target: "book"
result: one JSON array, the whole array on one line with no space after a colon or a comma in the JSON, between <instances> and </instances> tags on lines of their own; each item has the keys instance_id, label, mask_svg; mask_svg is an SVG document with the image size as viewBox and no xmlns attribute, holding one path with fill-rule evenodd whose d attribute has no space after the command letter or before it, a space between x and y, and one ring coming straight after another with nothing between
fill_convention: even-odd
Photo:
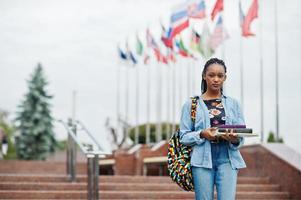
<instances>
[{"instance_id":1,"label":"book","mask_svg":"<svg viewBox=\"0 0 301 200\"><path fill-rule=\"evenodd\" d=\"M221 125L217 127L220 128L225 128L229 129L240 128L246 128L246 125Z\"/></svg>"},{"instance_id":2,"label":"book","mask_svg":"<svg viewBox=\"0 0 301 200\"><path fill-rule=\"evenodd\" d=\"M259 135L255 133L249 133L241 132L239 133L234 133L239 137L258 137ZM215 134L217 136L225 135L227 133L223 132L219 132L218 129Z\"/></svg>"},{"instance_id":3,"label":"book","mask_svg":"<svg viewBox=\"0 0 301 200\"><path fill-rule=\"evenodd\" d=\"M232 129L234 133L251 133L254 131L250 128L218 128L218 131L221 132L225 132L229 131L230 133L231 129Z\"/></svg>"}]
</instances>

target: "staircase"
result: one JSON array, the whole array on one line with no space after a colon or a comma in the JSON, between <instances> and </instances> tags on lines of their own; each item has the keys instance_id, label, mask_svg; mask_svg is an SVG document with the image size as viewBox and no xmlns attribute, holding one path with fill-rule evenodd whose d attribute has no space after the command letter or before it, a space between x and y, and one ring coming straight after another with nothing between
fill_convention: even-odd
<instances>
[{"instance_id":1,"label":"staircase","mask_svg":"<svg viewBox=\"0 0 301 200\"><path fill-rule=\"evenodd\" d=\"M64 175L34 174L6 174L0 174L0 199L4 200L7 199L69 199L87 199L87 177L84 175L77 176L77 183L72 183L68 182L68 177ZM181 191L179 187L168 177L152 176L100 176L99 179L100 187L100 191L99 195L100 199L184 199L194 199L194 193L192 192ZM238 181L236 198L240 200L253 199L290 199L290 195L287 191L282 191L279 185L272 183L268 177L251 177L239 176Z\"/></svg>"}]
</instances>

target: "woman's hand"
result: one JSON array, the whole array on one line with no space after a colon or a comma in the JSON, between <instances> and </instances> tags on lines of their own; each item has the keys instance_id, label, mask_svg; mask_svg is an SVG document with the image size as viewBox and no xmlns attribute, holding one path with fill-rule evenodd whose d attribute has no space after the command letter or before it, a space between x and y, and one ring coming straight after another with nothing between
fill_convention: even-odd
<instances>
[{"instance_id":1,"label":"woman's hand","mask_svg":"<svg viewBox=\"0 0 301 200\"><path fill-rule=\"evenodd\" d=\"M215 133L217 129L217 127L213 127L206 129L201 132L200 135L201 138L204 138L208 140L215 140L216 138Z\"/></svg>"},{"instance_id":2,"label":"woman's hand","mask_svg":"<svg viewBox=\"0 0 301 200\"><path fill-rule=\"evenodd\" d=\"M225 140L226 140L232 143L238 143L239 141L238 137L236 133L233 133L233 129L230 129L230 132L228 129L225 134L220 136L222 138Z\"/></svg>"}]
</instances>

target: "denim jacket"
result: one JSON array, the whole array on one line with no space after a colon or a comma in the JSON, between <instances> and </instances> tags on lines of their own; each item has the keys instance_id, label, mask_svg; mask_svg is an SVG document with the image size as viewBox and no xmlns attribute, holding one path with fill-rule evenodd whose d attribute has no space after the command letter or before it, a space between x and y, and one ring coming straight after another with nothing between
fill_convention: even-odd
<instances>
[{"instance_id":1,"label":"denim jacket","mask_svg":"<svg viewBox=\"0 0 301 200\"><path fill-rule=\"evenodd\" d=\"M187 101L183 106L182 111L180 125L180 141L185 145L192 146L193 150L191 156L191 165L197 167L212 168L211 145L210 141L204 138L200 138L200 132L203 130L211 127L210 123L209 112L203 100L200 98L197 104L197 110L195 122L195 127L193 130L193 123L191 120L190 111L191 113L191 100ZM224 107L225 111L226 118L225 125L240 125L245 124L243 116L239 105L237 101L230 97L223 95L222 98L222 103ZM231 165L233 169L238 169L247 167L238 149L243 145L244 138L239 138L239 143L235 145L229 142L228 153Z\"/></svg>"}]
</instances>

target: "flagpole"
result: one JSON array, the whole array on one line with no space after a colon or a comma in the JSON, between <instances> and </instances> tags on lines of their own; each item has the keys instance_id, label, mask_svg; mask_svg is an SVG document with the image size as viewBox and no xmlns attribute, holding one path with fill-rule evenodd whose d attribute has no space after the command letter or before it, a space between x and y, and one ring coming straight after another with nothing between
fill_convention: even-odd
<instances>
[{"instance_id":1,"label":"flagpole","mask_svg":"<svg viewBox=\"0 0 301 200\"><path fill-rule=\"evenodd\" d=\"M126 71L126 92L125 96L126 94L125 102L126 100L125 105L126 103L125 110L125 120L126 126L125 124L126 128L125 126L126 130L125 128L126 133L125 136L127 139L128 135L128 130L129 132L128 128L130 127L128 127L129 121L128 123L129 113L129 69L127 66Z\"/></svg>"},{"instance_id":2,"label":"flagpole","mask_svg":"<svg viewBox=\"0 0 301 200\"><path fill-rule=\"evenodd\" d=\"M225 54L226 44L224 38L226 37L225 28L224 29L225 25L225 19L224 10L223 12L222 10L221 15L223 21L222 28L222 36L223 38L222 47L221 51L222 49L222 59L226 64L226 59ZM225 94L227 89L227 85L225 83L223 86L223 94Z\"/></svg>"},{"instance_id":3,"label":"flagpole","mask_svg":"<svg viewBox=\"0 0 301 200\"><path fill-rule=\"evenodd\" d=\"M135 144L138 144L139 142L139 69L137 65L136 67L136 120L135 135Z\"/></svg>"},{"instance_id":4,"label":"flagpole","mask_svg":"<svg viewBox=\"0 0 301 200\"><path fill-rule=\"evenodd\" d=\"M150 77L151 73L150 66L147 66L147 100L146 98L147 106L146 104L147 108L147 115L146 132L146 138L145 140L146 144L150 144L150 88L151 90L150 81Z\"/></svg>"},{"instance_id":5,"label":"flagpole","mask_svg":"<svg viewBox=\"0 0 301 200\"><path fill-rule=\"evenodd\" d=\"M191 94L191 84L190 86L191 82L191 72L190 61L186 61L186 65L187 71L186 70L187 76L187 96L188 98Z\"/></svg>"},{"instance_id":6,"label":"flagpole","mask_svg":"<svg viewBox=\"0 0 301 200\"><path fill-rule=\"evenodd\" d=\"M190 85L191 83L190 87L192 91L191 94L191 95L195 95L196 93L195 88L196 88L195 84L196 86L196 80L194 72L195 71L194 69L194 65L193 61L195 61L191 59L189 63L190 65L190 69L191 67L190 71L191 75L189 76L191 76L191 80Z\"/></svg>"},{"instance_id":7,"label":"flagpole","mask_svg":"<svg viewBox=\"0 0 301 200\"><path fill-rule=\"evenodd\" d=\"M119 122L120 108L120 74L121 68L119 65L117 68L117 80L116 95L116 114L117 124L116 128L118 131L119 126Z\"/></svg>"},{"instance_id":8,"label":"flagpole","mask_svg":"<svg viewBox=\"0 0 301 200\"><path fill-rule=\"evenodd\" d=\"M74 125L76 120L76 98L77 94L76 90L73 90L72 95L72 110L71 114L72 113L71 117L72 121L73 126Z\"/></svg>"},{"instance_id":9,"label":"flagpole","mask_svg":"<svg viewBox=\"0 0 301 200\"><path fill-rule=\"evenodd\" d=\"M161 108L162 100L161 102L162 85L162 73L161 66L158 60L157 69L158 67L157 72L158 81L157 84L157 118L156 135L156 141L158 142L162 140L162 133L161 116Z\"/></svg>"},{"instance_id":10,"label":"flagpole","mask_svg":"<svg viewBox=\"0 0 301 200\"><path fill-rule=\"evenodd\" d=\"M279 79L278 74L278 67L279 69L278 62L278 15L277 4L277 0L273 1L275 2L275 81L276 99L276 136L277 142L279 139L279 91L278 84Z\"/></svg>"},{"instance_id":11,"label":"flagpole","mask_svg":"<svg viewBox=\"0 0 301 200\"><path fill-rule=\"evenodd\" d=\"M167 74L166 72L166 91L167 89L166 96L167 94L166 101L167 99L166 106L167 106L166 111L166 128L165 126L166 134L166 140L168 141L170 137L170 112L171 100L170 96L171 98L170 82L170 78L169 74L170 70L170 66L168 65L167 64L166 70Z\"/></svg>"},{"instance_id":12,"label":"flagpole","mask_svg":"<svg viewBox=\"0 0 301 200\"><path fill-rule=\"evenodd\" d=\"M179 75L178 81L179 79L178 83L179 81L179 106L180 108L182 103L183 89L183 64L182 60L183 59L179 60L180 64L179 74L178 77Z\"/></svg>"},{"instance_id":13,"label":"flagpole","mask_svg":"<svg viewBox=\"0 0 301 200\"><path fill-rule=\"evenodd\" d=\"M261 118L260 127L261 136L260 140L262 144L264 141L264 95L264 90L263 86L264 82L263 77L263 49L262 40L263 36L262 31L262 17L261 16L259 22L260 22L259 26L260 32L259 40L260 44L259 43L260 47L260 110L261 108L260 115L260 120ZM262 11L261 5L263 4L260 4L259 9L259 13L260 17L262 13L261 11Z\"/></svg>"},{"instance_id":14,"label":"flagpole","mask_svg":"<svg viewBox=\"0 0 301 200\"><path fill-rule=\"evenodd\" d=\"M225 27L224 29L225 25L225 20L224 11L223 11L220 13L220 14L222 18L223 22L222 20L222 35L223 39L222 46L222 59L225 63L226 62L225 59L225 43L224 39L225 35ZM224 6L225 5L223 2L223 10L226 10L224 8Z\"/></svg>"},{"instance_id":15,"label":"flagpole","mask_svg":"<svg viewBox=\"0 0 301 200\"><path fill-rule=\"evenodd\" d=\"M198 62L194 62L193 65L195 74L194 75L194 81L195 79L194 86L195 94L197 94L197 95L201 94L200 89L200 83L199 78L201 75L199 69L199 68L203 68L202 67L201 65L198 65Z\"/></svg>"},{"instance_id":16,"label":"flagpole","mask_svg":"<svg viewBox=\"0 0 301 200\"><path fill-rule=\"evenodd\" d=\"M195 95L194 84L195 86L195 79L194 72L193 61L192 58L189 62L190 70L190 76L191 78L190 83L191 95Z\"/></svg>"},{"instance_id":17,"label":"flagpole","mask_svg":"<svg viewBox=\"0 0 301 200\"><path fill-rule=\"evenodd\" d=\"M241 107L243 113L244 107L244 90L243 92L244 88L244 75L243 58L243 37L241 34L240 39L240 93L241 97L240 95Z\"/></svg>"},{"instance_id":18,"label":"flagpole","mask_svg":"<svg viewBox=\"0 0 301 200\"><path fill-rule=\"evenodd\" d=\"M176 128L175 125L176 125L175 122L175 118L176 102L176 64L173 64L172 69L172 92L173 96L172 101L172 133L175 133Z\"/></svg>"},{"instance_id":19,"label":"flagpole","mask_svg":"<svg viewBox=\"0 0 301 200\"><path fill-rule=\"evenodd\" d=\"M243 88L244 90L244 85L243 74L244 76L243 69L243 23L244 17L243 12L241 6L241 1L239 0L239 18L241 30L240 37L239 45L240 55L240 59L239 63L240 67L240 97L241 109L243 113L244 107L244 93Z\"/></svg>"}]
</instances>

